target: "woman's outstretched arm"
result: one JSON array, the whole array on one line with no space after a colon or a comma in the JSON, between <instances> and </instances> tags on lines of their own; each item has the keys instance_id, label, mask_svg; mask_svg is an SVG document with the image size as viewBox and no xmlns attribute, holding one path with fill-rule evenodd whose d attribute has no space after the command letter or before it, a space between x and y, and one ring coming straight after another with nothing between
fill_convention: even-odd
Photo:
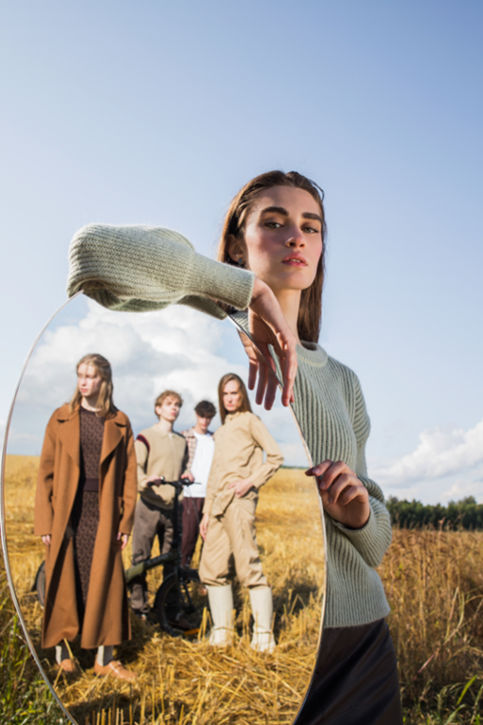
<instances>
[{"instance_id":1,"label":"woman's outstretched arm","mask_svg":"<svg viewBox=\"0 0 483 725\"><path fill-rule=\"evenodd\" d=\"M180 234L167 229L141 226L118 226L91 224L79 230L74 237L70 247L67 292L70 297L80 290L105 307L116 310L143 311L161 309L172 303L184 303L222 319L226 314L219 302L240 309L249 308L249 329L255 344L249 343L247 347L250 361L250 378L252 384L258 373L259 379L257 399L264 398L266 407L272 406L277 384L271 372L270 356L266 352L268 344L273 344L280 359L283 379L282 401L287 405L291 399L296 370L295 339L289 328L279 305L271 289L249 271L215 261L196 253L190 242Z\"/></svg>"}]
</instances>

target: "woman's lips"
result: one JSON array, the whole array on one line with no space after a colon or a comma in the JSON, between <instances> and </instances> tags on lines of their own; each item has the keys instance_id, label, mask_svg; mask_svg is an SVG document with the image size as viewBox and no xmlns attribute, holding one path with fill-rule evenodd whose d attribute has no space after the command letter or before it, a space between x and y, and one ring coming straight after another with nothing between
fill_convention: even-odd
<instances>
[{"instance_id":1,"label":"woman's lips","mask_svg":"<svg viewBox=\"0 0 483 725\"><path fill-rule=\"evenodd\" d=\"M296 266L298 267L303 266L307 266L307 261L303 257L296 255L292 255L285 257L282 261L283 264L290 266Z\"/></svg>"}]
</instances>

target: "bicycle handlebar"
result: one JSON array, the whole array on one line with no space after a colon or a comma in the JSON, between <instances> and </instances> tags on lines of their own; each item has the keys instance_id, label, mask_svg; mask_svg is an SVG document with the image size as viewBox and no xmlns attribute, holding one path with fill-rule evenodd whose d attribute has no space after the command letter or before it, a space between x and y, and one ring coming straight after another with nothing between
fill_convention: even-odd
<instances>
[{"instance_id":1,"label":"bicycle handlebar","mask_svg":"<svg viewBox=\"0 0 483 725\"><path fill-rule=\"evenodd\" d=\"M187 478L181 478L175 481L168 481L163 477L165 476L161 476L154 481L147 482L147 487L150 487L162 484L169 485L173 486L176 489L181 490L184 486L188 486L193 484L194 482Z\"/></svg>"}]
</instances>

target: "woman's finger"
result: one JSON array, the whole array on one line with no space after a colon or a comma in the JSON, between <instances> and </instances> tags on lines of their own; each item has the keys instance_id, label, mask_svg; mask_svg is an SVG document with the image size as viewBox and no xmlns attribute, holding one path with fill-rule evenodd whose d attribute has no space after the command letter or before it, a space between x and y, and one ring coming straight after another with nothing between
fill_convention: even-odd
<instances>
[{"instance_id":1,"label":"woman's finger","mask_svg":"<svg viewBox=\"0 0 483 725\"><path fill-rule=\"evenodd\" d=\"M264 406L266 410L271 410L275 399L278 388L278 382L273 374L269 373L267 383L264 402Z\"/></svg>"},{"instance_id":2,"label":"woman's finger","mask_svg":"<svg viewBox=\"0 0 483 725\"><path fill-rule=\"evenodd\" d=\"M259 364L257 352L258 352L248 336L240 331L238 331L239 336L249 360L248 387L250 390L254 389L256 383Z\"/></svg>"},{"instance_id":3,"label":"woman's finger","mask_svg":"<svg viewBox=\"0 0 483 725\"><path fill-rule=\"evenodd\" d=\"M273 405L279 384L276 374L276 367L273 359L269 352L268 345L262 345L259 352L260 368L263 364L265 368L265 388L263 398L259 404L263 403L266 410L270 410Z\"/></svg>"},{"instance_id":4,"label":"woman's finger","mask_svg":"<svg viewBox=\"0 0 483 725\"><path fill-rule=\"evenodd\" d=\"M251 391L255 388L257 377L258 372L259 364L257 360L254 361L250 359L249 362L248 386Z\"/></svg>"},{"instance_id":5,"label":"woman's finger","mask_svg":"<svg viewBox=\"0 0 483 725\"><path fill-rule=\"evenodd\" d=\"M327 460L323 462L312 467L305 471L305 475L309 476L313 476L317 478L317 479L321 478L332 464L332 461Z\"/></svg>"},{"instance_id":6,"label":"woman's finger","mask_svg":"<svg viewBox=\"0 0 483 725\"><path fill-rule=\"evenodd\" d=\"M297 365L296 350L296 337L290 329L277 300L273 292L267 285L257 278L255 282L253 295L249 308L249 326L251 335L257 345L272 344L279 359L283 381L282 401L286 406L293 397L293 385Z\"/></svg>"},{"instance_id":7,"label":"woman's finger","mask_svg":"<svg viewBox=\"0 0 483 725\"><path fill-rule=\"evenodd\" d=\"M332 463L324 473L320 481L320 487L326 490L332 489L336 481L342 476L348 475L355 479L355 475L346 464L340 461Z\"/></svg>"},{"instance_id":8,"label":"woman's finger","mask_svg":"<svg viewBox=\"0 0 483 725\"><path fill-rule=\"evenodd\" d=\"M267 380L268 372L266 364L264 362L259 365L258 372L258 382L255 399L257 404L261 405L264 399L267 384Z\"/></svg>"},{"instance_id":9,"label":"woman's finger","mask_svg":"<svg viewBox=\"0 0 483 725\"><path fill-rule=\"evenodd\" d=\"M347 505L356 500L365 501L364 487L362 486L350 485L343 491L339 497L339 500L342 505Z\"/></svg>"},{"instance_id":10,"label":"woman's finger","mask_svg":"<svg viewBox=\"0 0 483 725\"><path fill-rule=\"evenodd\" d=\"M270 366L273 365L273 361L269 355L268 348L265 355L253 345L247 336L239 332L239 335L249 360L248 387L251 391L257 387L256 401L258 405L263 403L267 410L271 409L275 398L278 385L278 381L274 375L270 373Z\"/></svg>"},{"instance_id":11,"label":"woman's finger","mask_svg":"<svg viewBox=\"0 0 483 725\"><path fill-rule=\"evenodd\" d=\"M276 335L276 340L274 345L275 351L279 359L282 378L284 384L282 392L282 402L285 406L294 401L293 389L295 381L297 369L297 360L296 347L297 343L294 336L286 337L278 331Z\"/></svg>"},{"instance_id":12,"label":"woman's finger","mask_svg":"<svg viewBox=\"0 0 483 725\"><path fill-rule=\"evenodd\" d=\"M295 353L293 356L285 355L281 358L282 362L281 373L282 371L282 378L286 383L282 390L282 403L285 407L294 402L294 394L293 390L297 368L297 359Z\"/></svg>"},{"instance_id":13,"label":"woman's finger","mask_svg":"<svg viewBox=\"0 0 483 725\"><path fill-rule=\"evenodd\" d=\"M308 470L312 472L308 475L315 475L320 489L325 490L329 489L338 476L345 473L355 476L355 475L344 462L340 461L332 462L334 461L326 461Z\"/></svg>"},{"instance_id":14,"label":"woman's finger","mask_svg":"<svg viewBox=\"0 0 483 725\"><path fill-rule=\"evenodd\" d=\"M333 504L338 502L341 496L348 487L355 485L354 477L347 473L343 473L338 475L334 478L329 486L325 489L328 494L328 501Z\"/></svg>"}]
</instances>

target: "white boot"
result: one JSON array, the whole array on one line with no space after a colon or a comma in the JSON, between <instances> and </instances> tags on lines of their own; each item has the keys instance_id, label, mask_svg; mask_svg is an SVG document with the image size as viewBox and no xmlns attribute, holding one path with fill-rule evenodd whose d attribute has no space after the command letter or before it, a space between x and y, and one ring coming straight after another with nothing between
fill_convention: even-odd
<instances>
[{"instance_id":1,"label":"white boot","mask_svg":"<svg viewBox=\"0 0 483 725\"><path fill-rule=\"evenodd\" d=\"M231 584L216 586L206 586L208 593L209 604L213 622L213 626L210 634L209 643L214 646L224 647L232 644L233 640L233 598Z\"/></svg>"},{"instance_id":2,"label":"white boot","mask_svg":"<svg viewBox=\"0 0 483 725\"><path fill-rule=\"evenodd\" d=\"M272 631L273 602L272 597L272 592L270 586L263 586L249 589L250 600L254 622L253 627L253 634L251 642L251 647L258 651L272 653L275 647L275 642Z\"/></svg>"}]
</instances>

